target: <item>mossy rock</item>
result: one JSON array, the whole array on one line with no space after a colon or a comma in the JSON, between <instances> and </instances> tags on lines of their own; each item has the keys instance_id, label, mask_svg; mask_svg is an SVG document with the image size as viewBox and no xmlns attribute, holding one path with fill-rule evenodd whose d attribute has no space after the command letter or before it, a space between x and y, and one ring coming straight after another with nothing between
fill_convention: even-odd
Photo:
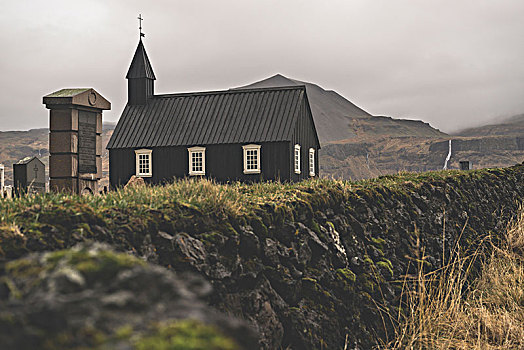
<instances>
[{"instance_id":1,"label":"mossy rock","mask_svg":"<svg viewBox=\"0 0 524 350\"><path fill-rule=\"evenodd\" d=\"M381 250L383 250L386 244L386 241L384 239L380 238L378 238L372 237L371 240L374 246Z\"/></svg>"},{"instance_id":2,"label":"mossy rock","mask_svg":"<svg viewBox=\"0 0 524 350\"><path fill-rule=\"evenodd\" d=\"M257 339L253 331L241 321L219 314L205 303L203 297L210 287L204 280L197 282L198 276L187 276L189 284L175 276L174 272L147 263L131 255L114 252L106 245L93 243L80 245L72 249L46 253L33 253L24 258L8 262L4 266L0 284L0 347L8 349L95 349L102 350L119 348L132 349L203 349L232 350L256 346ZM187 319L188 314L197 316L199 321Z\"/></svg>"},{"instance_id":3,"label":"mossy rock","mask_svg":"<svg viewBox=\"0 0 524 350\"><path fill-rule=\"evenodd\" d=\"M0 226L0 258L6 259L15 258L21 255L27 251L26 245L27 241L27 237L20 230L17 226L4 224L5 225Z\"/></svg>"},{"instance_id":4,"label":"mossy rock","mask_svg":"<svg viewBox=\"0 0 524 350\"><path fill-rule=\"evenodd\" d=\"M387 277L393 277L394 273L393 272L393 266L391 262L387 259L384 259L376 263L377 268L381 268L389 273L389 276Z\"/></svg>"},{"instance_id":5,"label":"mossy rock","mask_svg":"<svg viewBox=\"0 0 524 350\"><path fill-rule=\"evenodd\" d=\"M265 223L263 222L267 220L262 220L260 217L254 216L250 218L250 224L253 229L253 232L260 238L264 238L268 237L268 230Z\"/></svg>"},{"instance_id":6,"label":"mossy rock","mask_svg":"<svg viewBox=\"0 0 524 350\"><path fill-rule=\"evenodd\" d=\"M356 280L356 275L348 268L341 268L336 270L336 278L339 280L344 281L350 283L354 283Z\"/></svg>"},{"instance_id":7,"label":"mossy rock","mask_svg":"<svg viewBox=\"0 0 524 350\"><path fill-rule=\"evenodd\" d=\"M216 327L193 320L183 320L155 325L152 330L133 341L135 350L238 350L240 348L234 340L220 332Z\"/></svg>"},{"instance_id":8,"label":"mossy rock","mask_svg":"<svg viewBox=\"0 0 524 350\"><path fill-rule=\"evenodd\" d=\"M106 250L95 251L86 249L73 250L66 250L49 253L46 257L48 268L56 268L59 264L69 266L81 273L89 282L94 281L102 283L113 279L119 271L139 265L143 266L145 262L130 255L122 253L117 253Z\"/></svg>"}]
</instances>

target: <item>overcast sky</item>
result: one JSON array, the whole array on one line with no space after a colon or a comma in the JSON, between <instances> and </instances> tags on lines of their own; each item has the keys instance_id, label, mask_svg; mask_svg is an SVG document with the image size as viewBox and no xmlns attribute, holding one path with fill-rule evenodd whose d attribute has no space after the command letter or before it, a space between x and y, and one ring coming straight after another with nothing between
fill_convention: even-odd
<instances>
[{"instance_id":1,"label":"overcast sky","mask_svg":"<svg viewBox=\"0 0 524 350\"><path fill-rule=\"evenodd\" d=\"M104 112L105 121L117 121L127 99L126 73L138 41L138 13L143 16L144 43L157 78L154 92L161 93L225 89L243 85L280 73L291 78L311 82L336 91L370 113L398 118L421 119L446 132L486 122L490 119L524 113L524 0L246 0L86 0L82 1L36 0L3 1L0 13L0 73L2 85L0 97L0 130L22 130L48 126L48 112L42 104L42 96L65 87L92 87L112 102L112 111Z\"/></svg>"}]
</instances>

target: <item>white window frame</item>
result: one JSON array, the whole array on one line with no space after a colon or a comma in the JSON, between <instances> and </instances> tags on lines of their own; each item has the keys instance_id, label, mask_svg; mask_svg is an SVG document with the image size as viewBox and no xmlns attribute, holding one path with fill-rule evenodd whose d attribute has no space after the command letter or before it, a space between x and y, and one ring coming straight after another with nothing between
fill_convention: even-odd
<instances>
[{"instance_id":1,"label":"white window frame","mask_svg":"<svg viewBox=\"0 0 524 350\"><path fill-rule=\"evenodd\" d=\"M260 164L261 156L261 147L260 145L252 144L248 144L250 145L246 145L242 146L243 150L243 156L244 174L256 174L261 173L261 168ZM248 162L247 160L248 156L248 151L255 151L257 152L257 156L256 169L248 169Z\"/></svg>"},{"instance_id":2,"label":"white window frame","mask_svg":"<svg viewBox=\"0 0 524 350\"><path fill-rule=\"evenodd\" d=\"M197 147L192 147L188 148L189 168L189 175L193 176L198 175L205 175L206 165L205 167L206 161L205 152L206 148L205 147L201 147L195 146ZM200 171L194 171L193 168L193 154L195 154L196 153L201 153L202 155L202 170Z\"/></svg>"},{"instance_id":3,"label":"white window frame","mask_svg":"<svg viewBox=\"0 0 524 350\"><path fill-rule=\"evenodd\" d=\"M309 175L311 176L315 176L315 150L314 148L310 148L309 151Z\"/></svg>"},{"instance_id":4,"label":"white window frame","mask_svg":"<svg viewBox=\"0 0 524 350\"><path fill-rule=\"evenodd\" d=\"M295 144L294 149L294 171L296 174L300 174L301 172L301 147L299 144Z\"/></svg>"},{"instance_id":5,"label":"white window frame","mask_svg":"<svg viewBox=\"0 0 524 350\"><path fill-rule=\"evenodd\" d=\"M136 164L136 170L135 175L138 177L151 177L152 175L152 150L150 149L138 149L140 150L135 150ZM140 156L144 156L142 155L146 155L148 156L149 166L149 171L147 172L141 172L140 169Z\"/></svg>"}]
</instances>

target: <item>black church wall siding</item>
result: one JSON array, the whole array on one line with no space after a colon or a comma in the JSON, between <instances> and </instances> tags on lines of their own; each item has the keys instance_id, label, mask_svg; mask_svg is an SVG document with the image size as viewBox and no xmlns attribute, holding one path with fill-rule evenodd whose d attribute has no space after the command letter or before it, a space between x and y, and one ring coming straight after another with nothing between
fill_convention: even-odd
<instances>
[{"instance_id":1,"label":"black church wall siding","mask_svg":"<svg viewBox=\"0 0 524 350\"><path fill-rule=\"evenodd\" d=\"M152 177L146 180L146 182L150 182L156 184L173 181L174 177L184 177L188 172L188 160L187 149L180 147L158 147L156 148L152 148L153 162L153 170Z\"/></svg>"},{"instance_id":2,"label":"black church wall siding","mask_svg":"<svg viewBox=\"0 0 524 350\"><path fill-rule=\"evenodd\" d=\"M242 144L206 145L206 174L211 177L219 181L242 181L247 182L265 180L279 180L284 181L289 180L288 175L288 158L286 150L288 147L289 142L273 142L269 143L260 143L261 147L261 174L244 174L243 153Z\"/></svg>"},{"instance_id":3,"label":"black church wall siding","mask_svg":"<svg viewBox=\"0 0 524 350\"><path fill-rule=\"evenodd\" d=\"M318 155L319 145L316 138L314 125L312 121L312 117L309 115L310 111L307 107L307 102L305 99L300 108L299 116L292 135L292 141L289 148L290 160L289 164L291 172L290 177L293 181L299 181L310 178L309 171L309 148L315 148L315 176L318 176L319 167L318 166ZM297 175L294 170L294 147L296 144L300 145L300 161L301 173Z\"/></svg>"},{"instance_id":4,"label":"black church wall siding","mask_svg":"<svg viewBox=\"0 0 524 350\"><path fill-rule=\"evenodd\" d=\"M206 177L213 178L220 182L233 181L254 182L264 180L274 180L289 181L290 168L289 163L289 142L270 142L261 144L261 174L243 174L243 144L206 145ZM189 177L189 159L188 146L180 146L176 147L152 147L153 177L144 177L145 182L155 184L169 182L176 178ZM136 158L134 149L111 149L109 157L110 161L110 183L113 188L125 185L136 171Z\"/></svg>"},{"instance_id":5,"label":"black church wall siding","mask_svg":"<svg viewBox=\"0 0 524 350\"><path fill-rule=\"evenodd\" d=\"M193 145L206 147L206 175L222 182L229 181L255 181L266 180L299 181L309 178L309 148L315 148L315 173L317 177L319 172L318 155L319 146L316 136L314 127L306 99L300 104L296 123L292 133L291 141L261 143L261 174L243 174L243 153L242 144ZM187 146L178 146L174 147L153 147L153 177L143 179L147 182L156 184L187 176L189 172L189 166ZM136 161L134 149L110 149L110 181L112 186L123 186L135 172ZM294 174L294 144L299 144L301 148L301 174Z\"/></svg>"},{"instance_id":6,"label":"black church wall siding","mask_svg":"<svg viewBox=\"0 0 524 350\"><path fill-rule=\"evenodd\" d=\"M111 149L109 152L109 161L110 185L112 188L119 187L125 185L131 176L135 174L136 169L136 165L135 154L133 149Z\"/></svg>"}]
</instances>

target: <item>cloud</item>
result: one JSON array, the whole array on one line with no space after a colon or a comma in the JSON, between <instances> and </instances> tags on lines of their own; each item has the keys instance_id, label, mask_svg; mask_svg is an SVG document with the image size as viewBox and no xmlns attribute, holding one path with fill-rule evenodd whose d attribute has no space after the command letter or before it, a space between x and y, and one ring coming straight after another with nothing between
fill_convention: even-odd
<instances>
[{"instance_id":1,"label":"cloud","mask_svg":"<svg viewBox=\"0 0 524 350\"><path fill-rule=\"evenodd\" d=\"M142 12L146 47L157 77L156 92L170 92L221 89L242 85L279 73L335 90L371 113L395 117L422 119L446 131L481 123L495 116L516 114L524 112L524 48L521 37L524 30L524 2L517 0L486 1L444 0L413 1L403 0L333 0L329 1L297 0L149 1L82 1L22 1L6 3L0 17L0 39L3 44L0 67L4 89L0 97L2 129L24 129L47 126L47 112L41 103L41 96L64 87L94 87L113 103L113 111L104 114L107 120L116 121L126 101L126 83L124 78L138 40L137 15Z\"/></svg>"}]
</instances>

